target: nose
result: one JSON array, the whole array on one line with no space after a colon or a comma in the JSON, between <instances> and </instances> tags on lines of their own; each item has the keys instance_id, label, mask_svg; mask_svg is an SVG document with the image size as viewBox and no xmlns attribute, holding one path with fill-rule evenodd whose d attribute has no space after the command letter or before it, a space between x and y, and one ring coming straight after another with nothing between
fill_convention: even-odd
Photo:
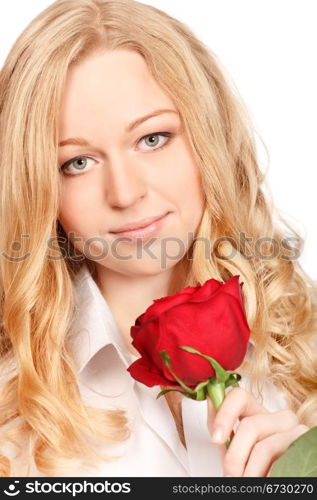
<instances>
[{"instance_id":1,"label":"nose","mask_svg":"<svg viewBox=\"0 0 317 500\"><path fill-rule=\"evenodd\" d=\"M118 154L109 158L109 161L105 176L106 194L107 201L110 206L124 208L132 205L140 198L146 194L146 182L142 175L141 169L130 159L124 158Z\"/></svg>"}]
</instances>

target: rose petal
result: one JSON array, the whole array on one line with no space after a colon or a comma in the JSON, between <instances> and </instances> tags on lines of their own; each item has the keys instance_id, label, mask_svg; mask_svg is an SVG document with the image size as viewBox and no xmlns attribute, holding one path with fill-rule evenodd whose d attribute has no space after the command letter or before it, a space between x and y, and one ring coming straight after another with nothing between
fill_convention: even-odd
<instances>
[{"instance_id":1,"label":"rose petal","mask_svg":"<svg viewBox=\"0 0 317 500\"><path fill-rule=\"evenodd\" d=\"M173 309L168 314L165 323L165 335L161 334L158 346L159 350L165 349L170 356L173 369L177 375L188 384L205 380L209 377L214 375L214 370L207 360L197 355L180 350L178 345L187 345L195 348L204 354L208 355L217 360L224 369L234 370L241 364L246 352L250 331L241 307L235 298L229 295L224 302L222 295L216 295L213 299L212 308L208 302L200 303L199 307L189 304L179 305L177 311ZM214 326L209 328L208 323Z\"/></svg>"},{"instance_id":2,"label":"rose petal","mask_svg":"<svg viewBox=\"0 0 317 500\"><path fill-rule=\"evenodd\" d=\"M175 381L173 377L164 362L164 360L160 352L161 350L158 345L160 334L160 325L157 319L148 321L144 326L137 327L138 330L133 339L132 344L146 360L151 360L150 364L152 371L159 373L167 380L173 382Z\"/></svg>"},{"instance_id":3,"label":"rose petal","mask_svg":"<svg viewBox=\"0 0 317 500\"><path fill-rule=\"evenodd\" d=\"M218 281L214 279L209 279L211 280L206 281L204 285L194 294L189 298L190 302L200 302L208 300L210 300L211 296L215 293L216 293L221 289L223 285Z\"/></svg>"},{"instance_id":4,"label":"rose petal","mask_svg":"<svg viewBox=\"0 0 317 500\"><path fill-rule=\"evenodd\" d=\"M187 301L189 297L193 295L197 290L201 288L199 284L195 287L187 287L180 292L172 296L168 296L157 299L154 299L153 304L150 305L142 316L141 321L143 322L156 317L160 315L172 307L176 304L182 303Z\"/></svg>"},{"instance_id":5,"label":"rose petal","mask_svg":"<svg viewBox=\"0 0 317 500\"><path fill-rule=\"evenodd\" d=\"M154 373L149 370L148 366L143 358L140 358L132 363L127 369L130 373L132 377L150 387L155 385L172 386L171 382L165 379L158 373Z\"/></svg>"}]
</instances>

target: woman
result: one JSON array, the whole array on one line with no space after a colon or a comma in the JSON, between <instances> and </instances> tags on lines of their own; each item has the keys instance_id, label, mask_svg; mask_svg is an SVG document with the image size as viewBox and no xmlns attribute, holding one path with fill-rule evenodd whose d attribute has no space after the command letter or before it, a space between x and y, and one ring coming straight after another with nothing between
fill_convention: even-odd
<instances>
[{"instance_id":1,"label":"woman","mask_svg":"<svg viewBox=\"0 0 317 500\"><path fill-rule=\"evenodd\" d=\"M316 354L312 343L316 335L316 286L294 259L304 241L291 245L282 230L274 226L268 202L262 191L264 177L258 166L253 133L244 108L225 79L215 56L182 24L158 9L130 0L58 0L41 13L21 34L8 56L0 75L1 215L1 341L2 379L0 403L2 476L78 476L197 475L266 476L276 458L317 421ZM158 392L133 381L125 369L139 356L131 347L130 326L154 300L213 277L224 282L234 274L240 274L251 335L248 355L238 371L244 374L242 387L230 390L217 416L209 405L171 396L154 400ZM227 452L223 445L233 427L236 434ZM206 256L206 240L214 245ZM261 237L261 252L254 251ZM148 228L131 231L131 225Z\"/></svg>"}]
</instances>

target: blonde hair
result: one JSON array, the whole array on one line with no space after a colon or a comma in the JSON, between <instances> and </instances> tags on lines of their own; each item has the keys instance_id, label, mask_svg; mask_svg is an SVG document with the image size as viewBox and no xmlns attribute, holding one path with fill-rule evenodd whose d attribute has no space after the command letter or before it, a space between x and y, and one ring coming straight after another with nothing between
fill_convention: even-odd
<instances>
[{"instance_id":1,"label":"blonde hair","mask_svg":"<svg viewBox=\"0 0 317 500\"><path fill-rule=\"evenodd\" d=\"M84 406L77 384L75 364L68 343L75 310L73 281L84 263L94 276L94 263L85 258L77 262L72 259L73 246L69 243L66 251L63 230L57 219L60 188L60 177L57 160L59 111L68 67L79 63L94 50L130 49L142 55L155 79L173 100L180 114L199 169L206 197L206 208L195 240L186 257L175 266L170 293L210 278L225 280L237 273L243 283L247 317L255 344L252 362L243 363L258 386L268 377L284 392L303 423L314 426L317 416L317 362L308 341L317 333L316 285L292 257L302 250L304 239L278 215L296 241L292 245L272 219L272 207L262 188L265 176L259 169L252 125L241 98L214 54L182 23L156 8L131 0L58 0L36 17L16 40L0 73L1 226L1 263L0 270L1 312L0 353L4 376L0 394L0 439L18 445L27 437L37 467L45 476L53 476L67 467L71 470L81 456L87 465L100 458L114 458L97 452L94 445L100 437L108 443L121 441L130 436L128 422L124 411L105 411ZM261 255L256 254L249 240L241 244L240 237L243 232L254 242L264 237L271 240L261 244ZM9 458L2 454L0 461L2 477L12 474ZM55 259L48 259L48 243L49 238L59 238ZM217 243L217 248L206 257L203 242L207 240ZM286 256L277 255L270 256L273 239ZM25 258L7 257L22 248ZM228 248L233 254L227 257Z\"/></svg>"}]
</instances>

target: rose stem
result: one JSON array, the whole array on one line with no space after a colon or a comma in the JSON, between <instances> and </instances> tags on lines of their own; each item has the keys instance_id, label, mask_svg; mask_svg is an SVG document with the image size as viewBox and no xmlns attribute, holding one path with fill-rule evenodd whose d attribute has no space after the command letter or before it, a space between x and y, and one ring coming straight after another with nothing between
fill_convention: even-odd
<instances>
[{"instance_id":1,"label":"rose stem","mask_svg":"<svg viewBox=\"0 0 317 500\"><path fill-rule=\"evenodd\" d=\"M225 384L223 383L217 383L213 382L207 384L207 391L210 398L216 411L219 409L224 399L225 395ZM228 450L228 448L234 436L234 431L232 430L229 438L226 440L225 445Z\"/></svg>"}]
</instances>

